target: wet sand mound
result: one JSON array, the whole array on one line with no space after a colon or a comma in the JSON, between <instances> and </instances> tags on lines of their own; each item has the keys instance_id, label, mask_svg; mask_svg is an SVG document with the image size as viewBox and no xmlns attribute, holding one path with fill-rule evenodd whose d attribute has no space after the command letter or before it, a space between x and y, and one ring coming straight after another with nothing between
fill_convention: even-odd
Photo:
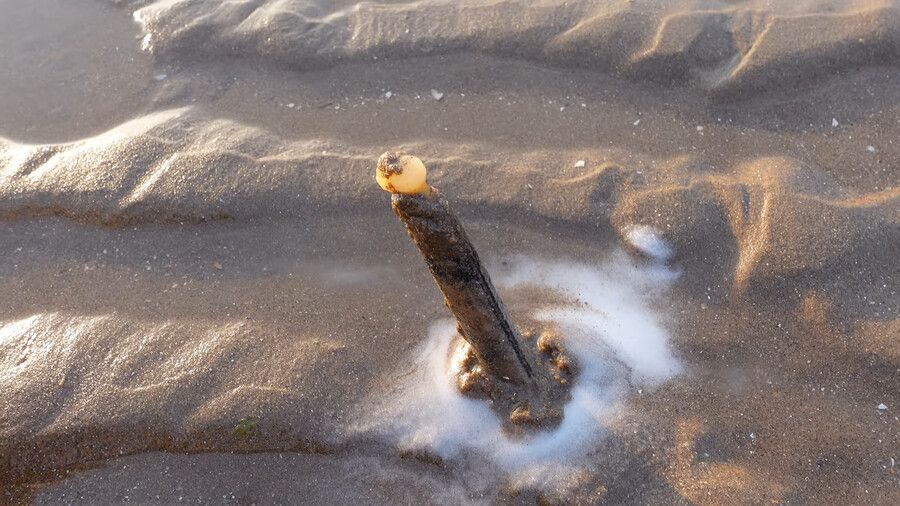
<instances>
[{"instance_id":1,"label":"wet sand mound","mask_svg":"<svg viewBox=\"0 0 900 506\"><path fill-rule=\"evenodd\" d=\"M290 215L310 208L334 206L344 193L351 202L363 192L362 166L370 161L360 156L349 156L324 139L290 143L260 130L225 120L202 120L184 108L159 112L131 121L96 137L60 145L24 145L0 139L0 158L4 159L1 215L7 219L41 216L63 216L83 222L111 225L148 222L195 222L226 218L239 213L244 218L266 215ZM350 166L339 174L318 169L324 163L333 166Z\"/></svg>"}]
</instances>

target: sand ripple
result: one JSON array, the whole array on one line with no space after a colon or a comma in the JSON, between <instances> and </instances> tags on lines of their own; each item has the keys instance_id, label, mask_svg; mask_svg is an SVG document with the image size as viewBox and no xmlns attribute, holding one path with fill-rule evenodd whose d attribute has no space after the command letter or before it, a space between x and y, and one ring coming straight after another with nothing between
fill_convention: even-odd
<instances>
[{"instance_id":1,"label":"sand ripple","mask_svg":"<svg viewBox=\"0 0 900 506\"><path fill-rule=\"evenodd\" d=\"M892 189L860 195L841 188L820 169L788 157L766 157L740 162L726 173L695 173L693 159L659 159L609 150L549 153L542 151L499 153L482 144L452 145L411 143L404 146L424 156L433 173L432 182L443 188L467 212L486 210L561 220L571 225L603 229L613 227L624 239L634 225L656 227L673 246L676 262L710 265L720 287L742 291L757 278L768 280L800 275L828 275L835 268L848 272L863 259L876 260L891 253L874 245L900 244L900 190ZM268 131L229 120L211 119L190 108L161 111L129 122L94 138L58 145L26 145L0 140L0 217L6 220L44 216L62 216L86 223L112 225L310 216L325 213L364 213L381 205L383 197L372 182L372 151L329 140L286 140ZM604 162L583 167L560 166L560 161L585 155Z\"/></svg>"},{"instance_id":2,"label":"sand ripple","mask_svg":"<svg viewBox=\"0 0 900 506\"><path fill-rule=\"evenodd\" d=\"M725 93L756 89L760 86L790 87L839 68L886 63L900 55L900 14L895 1L865 2L750 2L739 5L712 0L651 2L541 1L441 1L376 3L315 2L304 0L259 0L248 2L205 0L136 2L135 17L146 32L145 48L168 58L193 59L235 55L257 59L261 57L302 69L330 66L348 60L362 61L467 51L534 60L550 64L593 68L637 79L680 81L704 90Z\"/></svg>"},{"instance_id":3,"label":"sand ripple","mask_svg":"<svg viewBox=\"0 0 900 506\"><path fill-rule=\"evenodd\" d=\"M323 394L315 385L324 370L332 366L344 344L326 339L288 336L262 326L238 321L217 324L168 320L164 323L145 322L113 314L91 316L63 313L42 313L0 323L0 388L4 393L0 414L1 453L0 476L40 470L49 465L62 466L120 454L149 450L213 450L245 445L247 441L233 430L239 420L265 411L268 418L269 444L293 446L301 439L290 435L291 430L323 424L316 434L319 444L335 437L336 426L329 436L324 414L308 405Z\"/></svg>"}]
</instances>

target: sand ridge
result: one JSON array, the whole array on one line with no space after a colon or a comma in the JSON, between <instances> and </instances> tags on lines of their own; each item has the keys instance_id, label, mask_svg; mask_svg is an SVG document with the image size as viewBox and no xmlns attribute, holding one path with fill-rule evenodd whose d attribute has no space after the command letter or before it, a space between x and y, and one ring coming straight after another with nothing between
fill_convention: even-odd
<instances>
[{"instance_id":1,"label":"sand ridge","mask_svg":"<svg viewBox=\"0 0 900 506\"><path fill-rule=\"evenodd\" d=\"M433 182L455 196L460 205L471 209L507 208L588 228L615 228L622 237L631 224L655 226L674 244L678 261L711 263L732 281L734 289L743 290L756 278L776 278L803 273L828 272L830 267L864 256L889 257L892 249L870 250L869 244L899 245L900 189L853 196L820 170L788 157L769 157L742 163L722 174L694 174L691 161L628 157L617 161L615 152L496 153L483 146L446 146L411 144L405 148L420 153L470 153L448 159L425 159L433 169ZM140 118L93 138L62 145L32 146L7 142L0 146L0 157L7 159L0 183L0 216L10 219L60 215L86 223L111 225L242 220L362 211L378 204L380 195L372 189L371 160L366 151L323 139L289 142L269 132L225 120L207 118L185 107ZM548 172L544 167L580 157L605 161L582 168L559 166ZM667 173L655 172L652 167L671 167Z\"/></svg>"},{"instance_id":2,"label":"sand ridge","mask_svg":"<svg viewBox=\"0 0 900 506\"><path fill-rule=\"evenodd\" d=\"M191 58L220 55L270 58L298 69L334 65L340 62L465 52L480 52L506 57L524 58L546 64L587 67L631 78L682 82L716 94L732 94L764 88L792 87L836 69L886 63L900 54L900 13L895 2L810 2L630 1L608 2L583 1L421 2L334 4L329 8L315 2L279 0L235 3L210 0L202 2L136 2L135 18L146 32L146 47L162 57Z\"/></svg>"}]
</instances>

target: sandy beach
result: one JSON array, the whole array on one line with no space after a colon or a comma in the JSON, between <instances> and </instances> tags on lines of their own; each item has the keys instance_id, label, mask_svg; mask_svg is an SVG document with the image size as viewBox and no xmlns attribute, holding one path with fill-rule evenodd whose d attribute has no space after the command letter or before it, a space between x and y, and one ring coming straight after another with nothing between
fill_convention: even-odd
<instances>
[{"instance_id":1,"label":"sandy beach","mask_svg":"<svg viewBox=\"0 0 900 506\"><path fill-rule=\"evenodd\" d=\"M559 1L91 0L0 0L0 503L429 504L898 504L900 500L900 6L897 1ZM459 396L446 379L454 323L427 269L374 179L375 161L388 148L417 154L465 226L515 321L535 319L556 324L580 368L560 426L526 438L507 435L485 402Z\"/></svg>"}]
</instances>

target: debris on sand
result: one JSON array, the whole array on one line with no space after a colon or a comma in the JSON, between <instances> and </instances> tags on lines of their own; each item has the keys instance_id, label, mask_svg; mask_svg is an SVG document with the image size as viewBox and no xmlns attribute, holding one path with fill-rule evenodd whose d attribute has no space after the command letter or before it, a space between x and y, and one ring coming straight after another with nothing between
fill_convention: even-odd
<instances>
[{"instance_id":1,"label":"debris on sand","mask_svg":"<svg viewBox=\"0 0 900 506\"><path fill-rule=\"evenodd\" d=\"M409 236L425 258L434 279L444 296L446 305L456 318L458 336L452 367L460 392L470 394L475 398L488 399L500 418L509 421L508 430L519 433L530 427L534 429L558 426L562 420L562 406L568 399L570 383L576 368L572 360L565 352L555 331L537 324L518 328L510 322L508 314L475 250L446 200L437 189L428 185L426 168L419 158L395 152L386 152L378 160L375 179L382 188L392 194L391 205L393 212L405 225ZM525 340L538 335L536 351Z\"/></svg>"},{"instance_id":2,"label":"debris on sand","mask_svg":"<svg viewBox=\"0 0 900 506\"><path fill-rule=\"evenodd\" d=\"M435 89L431 89L430 93L434 100L439 101L443 99L444 95L445 94Z\"/></svg>"},{"instance_id":3,"label":"debris on sand","mask_svg":"<svg viewBox=\"0 0 900 506\"><path fill-rule=\"evenodd\" d=\"M426 260L436 283L444 295L446 304L457 319L461 335L474 349L481 366L495 379L509 377L516 384L524 384L532 378L532 367L521 351L520 340L476 252L445 198L427 183L427 171L420 158L396 152L386 152L379 158L376 169L376 182L386 191L392 193L391 208L406 227L409 235Z\"/></svg>"},{"instance_id":4,"label":"debris on sand","mask_svg":"<svg viewBox=\"0 0 900 506\"><path fill-rule=\"evenodd\" d=\"M584 168L586 164L585 160L578 160L574 165L575 168Z\"/></svg>"},{"instance_id":5,"label":"debris on sand","mask_svg":"<svg viewBox=\"0 0 900 506\"><path fill-rule=\"evenodd\" d=\"M234 433L242 437L248 437L252 435L256 432L257 422L251 417L247 417L241 419L235 427L234 429Z\"/></svg>"}]
</instances>

